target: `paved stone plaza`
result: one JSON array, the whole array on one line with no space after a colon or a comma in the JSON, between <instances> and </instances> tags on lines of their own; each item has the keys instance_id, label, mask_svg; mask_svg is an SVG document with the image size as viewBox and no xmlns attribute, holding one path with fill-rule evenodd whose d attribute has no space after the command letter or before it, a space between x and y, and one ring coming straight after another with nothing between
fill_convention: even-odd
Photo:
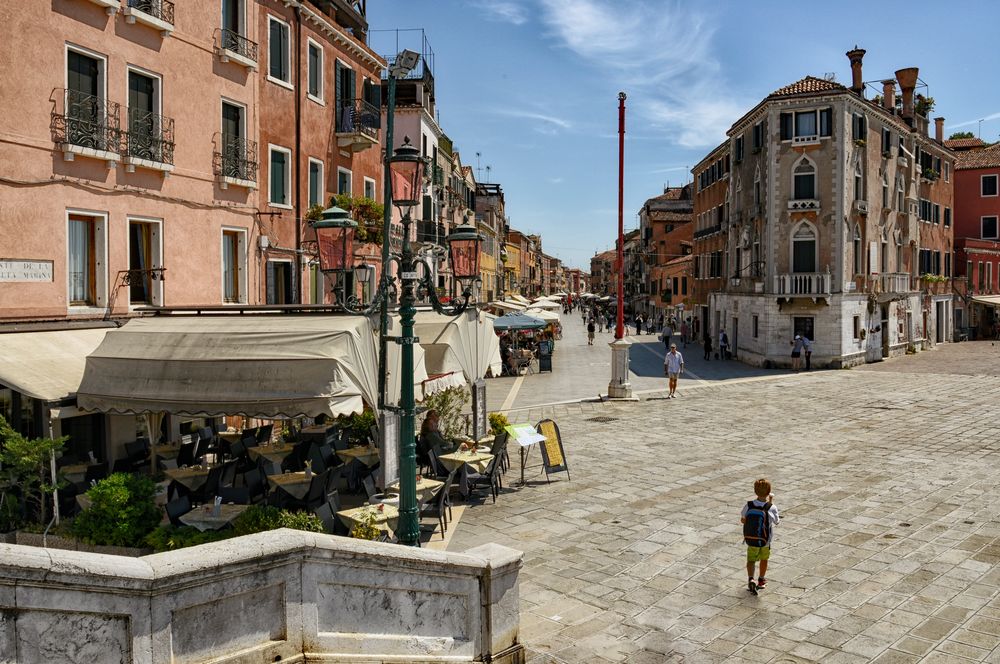
<instances>
[{"instance_id":1,"label":"paved stone plaza","mask_svg":"<svg viewBox=\"0 0 1000 664\"><path fill-rule=\"evenodd\" d=\"M510 488L518 471L511 469L501 498L466 510L448 548L457 551L491 540L525 551L521 590L521 631L532 662L923 662L1000 661L1000 423L992 416L1000 395L1000 346L979 342L953 345L877 365L874 369L789 374L749 371L733 363L734 379L682 380L679 400L649 392L640 403L539 405L512 411L512 420L533 421L550 414L562 428L573 479L560 474L549 484L532 469L527 488ZM747 592L739 512L759 476L770 477L783 519L776 532L768 588L755 598ZM582 363L569 325L567 339L557 351L557 368ZM523 380L559 380L546 374Z\"/></svg>"}]
</instances>

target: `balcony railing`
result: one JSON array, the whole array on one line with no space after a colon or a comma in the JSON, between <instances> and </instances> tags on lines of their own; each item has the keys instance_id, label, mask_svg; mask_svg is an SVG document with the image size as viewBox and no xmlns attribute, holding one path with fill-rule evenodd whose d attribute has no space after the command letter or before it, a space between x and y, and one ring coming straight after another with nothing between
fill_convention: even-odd
<instances>
[{"instance_id":1,"label":"balcony railing","mask_svg":"<svg viewBox=\"0 0 1000 664\"><path fill-rule=\"evenodd\" d=\"M787 209L791 211L804 211L813 210L818 211L820 208L820 201L817 199L792 199L787 202Z\"/></svg>"},{"instance_id":2,"label":"balcony railing","mask_svg":"<svg viewBox=\"0 0 1000 664\"><path fill-rule=\"evenodd\" d=\"M775 275L775 295L796 295L817 296L830 294L831 275L827 273L787 273Z\"/></svg>"},{"instance_id":3,"label":"balcony railing","mask_svg":"<svg viewBox=\"0 0 1000 664\"><path fill-rule=\"evenodd\" d=\"M903 293L911 291L911 278L909 273L885 273L880 275L882 292L887 293Z\"/></svg>"},{"instance_id":4,"label":"balcony railing","mask_svg":"<svg viewBox=\"0 0 1000 664\"><path fill-rule=\"evenodd\" d=\"M226 59L234 56L243 64L250 66L254 66L258 60L258 44L248 39L244 36L235 31L227 29L223 29L221 33L221 46L223 58Z\"/></svg>"},{"instance_id":5,"label":"balcony railing","mask_svg":"<svg viewBox=\"0 0 1000 664\"><path fill-rule=\"evenodd\" d=\"M72 159L72 153L85 154L84 150L92 150L102 154L91 155L109 159L113 152L115 161L121 149L120 105L98 96L87 94L75 90L66 89L62 91L62 109L57 109L54 119L55 141L62 145L68 159Z\"/></svg>"},{"instance_id":6,"label":"balcony railing","mask_svg":"<svg viewBox=\"0 0 1000 664\"><path fill-rule=\"evenodd\" d=\"M230 180L235 181L239 184L248 183L256 183L258 166L257 157L257 143L249 140L227 136L223 136L221 152L216 153L217 163L217 173L224 181Z\"/></svg>"},{"instance_id":7,"label":"balcony railing","mask_svg":"<svg viewBox=\"0 0 1000 664\"><path fill-rule=\"evenodd\" d=\"M174 3L169 0L127 0L126 11L126 21L132 23L138 20L157 29L164 30L168 35L174 24Z\"/></svg>"},{"instance_id":8,"label":"balcony railing","mask_svg":"<svg viewBox=\"0 0 1000 664\"><path fill-rule=\"evenodd\" d=\"M351 99L342 102L336 120L336 133L361 133L373 139L377 140L381 117L379 108L361 99Z\"/></svg>"},{"instance_id":9,"label":"balcony railing","mask_svg":"<svg viewBox=\"0 0 1000 664\"><path fill-rule=\"evenodd\" d=\"M853 200L853 211L861 215L868 215L868 202L864 200Z\"/></svg>"},{"instance_id":10,"label":"balcony railing","mask_svg":"<svg viewBox=\"0 0 1000 664\"><path fill-rule=\"evenodd\" d=\"M434 163L432 171L432 181L434 185L439 186L443 186L444 182L444 172L442 168Z\"/></svg>"},{"instance_id":11,"label":"balcony railing","mask_svg":"<svg viewBox=\"0 0 1000 664\"><path fill-rule=\"evenodd\" d=\"M148 112L142 109L130 109L128 111L128 129L126 136L127 156L131 159L137 159L160 164L173 164L174 142L174 120L155 113Z\"/></svg>"},{"instance_id":12,"label":"balcony railing","mask_svg":"<svg viewBox=\"0 0 1000 664\"><path fill-rule=\"evenodd\" d=\"M715 225L702 229L695 231L693 235L694 239L698 239L715 233L721 231L721 224L715 224Z\"/></svg>"}]
</instances>

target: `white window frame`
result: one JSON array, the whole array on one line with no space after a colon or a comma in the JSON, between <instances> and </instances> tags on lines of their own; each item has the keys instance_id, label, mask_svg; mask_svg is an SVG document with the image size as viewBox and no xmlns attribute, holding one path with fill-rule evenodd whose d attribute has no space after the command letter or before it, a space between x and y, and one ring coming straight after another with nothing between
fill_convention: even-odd
<instances>
[{"instance_id":1,"label":"white window frame","mask_svg":"<svg viewBox=\"0 0 1000 664\"><path fill-rule=\"evenodd\" d=\"M106 308L108 299L108 212L75 208L67 208L65 212L64 223L66 242L65 260L66 270L66 297L68 313L88 313L96 311L102 311ZM95 268L94 273L94 294L95 303L91 305L77 305L71 304L71 294L69 282L70 249L69 236L70 215L84 216L93 218L96 225L94 233L95 242L94 251Z\"/></svg>"},{"instance_id":2,"label":"white window frame","mask_svg":"<svg viewBox=\"0 0 1000 664\"><path fill-rule=\"evenodd\" d=\"M307 71L306 82L307 98L320 105L325 107L325 50L321 44L307 36L307 50L306 56ZM314 95L309 92L310 62L309 50L312 46L319 50L319 88L318 95Z\"/></svg>"},{"instance_id":3,"label":"white window frame","mask_svg":"<svg viewBox=\"0 0 1000 664\"><path fill-rule=\"evenodd\" d=\"M127 257L127 268L131 267L131 254L130 227L133 222L150 225L154 227L151 234L152 243L151 250L151 264L148 269L162 268L164 263L163 254L163 219L134 215L127 215L126 219L125 242ZM151 306L163 306L163 280L150 280L151 296ZM131 302L129 298L130 308L132 308Z\"/></svg>"},{"instance_id":4,"label":"white window frame","mask_svg":"<svg viewBox=\"0 0 1000 664\"><path fill-rule=\"evenodd\" d=\"M101 91L103 100L108 100L108 81L107 70L108 56L71 42L65 42L63 76L64 74L64 89L68 89L68 56L70 51L98 60L99 65L98 69L101 80ZM127 91L127 78L126 80L126 93Z\"/></svg>"},{"instance_id":5,"label":"white window frame","mask_svg":"<svg viewBox=\"0 0 1000 664\"><path fill-rule=\"evenodd\" d=\"M945 182L950 182L951 164L947 161L943 161L943 166L942 166L944 178Z\"/></svg>"},{"instance_id":6,"label":"white window frame","mask_svg":"<svg viewBox=\"0 0 1000 664\"><path fill-rule=\"evenodd\" d=\"M223 106L226 104L241 108L240 119L240 125L241 136L243 140L249 140L247 133L247 114L248 108L247 104L228 97L222 96L220 99L220 104L218 108L219 132L221 137L223 130Z\"/></svg>"},{"instance_id":7,"label":"white window frame","mask_svg":"<svg viewBox=\"0 0 1000 664\"><path fill-rule=\"evenodd\" d=\"M804 155L793 163L791 173L791 192L790 200L818 200L818 170L816 162ZM796 181L798 177L804 177L810 174L805 173L798 174L797 171L801 165L806 165L812 169L811 175L813 179L813 198L809 199L801 199L797 198L796 189Z\"/></svg>"},{"instance_id":8,"label":"white window frame","mask_svg":"<svg viewBox=\"0 0 1000 664\"><path fill-rule=\"evenodd\" d=\"M307 186L307 200L309 200L307 207L313 205L310 199L312 194L311 187L311 176L313 164L319 164L319 184L320 190L318 193L318 204L325 205L326 196L325 183L325 163L321 160L310 157L308 159Z\"/></svg>"},{"instance_id":9,"label":"white window frame","mask_svg":"<svg viewBox=\"0 0 1000 664\"><path fill-rule=\"evenodd\" d=\"M353 197L353 174L351 170L342 167L338 167L337 194L347 193ZM340 175L347 173L348 191L346 192L340 192Z\"/></svg>"},{"instance_id":10,"label":"white window frame","mask_svg":"<svg viewBox=\"0 0 1000 664\"><path fill-rule=\"evenodd\" d=\"M220 299L223 305L239 305L248 303L248 265L247 242L248 232L246 228L239 227L223 226L220 230L220 246ZM238 238L237 253L237 261L239 297L236 302L225 302L225 247L224 241L226 232L236 233Z\"/></svg>"},{"instance_id":11,"label":"white window frame","mask_svg":"<svg viewBox=\"0 0 1000 664\"><path fill-rule=\"evenodd\" d=\"M987 198L995 197L1000 195L1000 175L994 174L985 174L981 176L980 197ZM995 182L996 186L994 187L997 192L991 195L987 194L983 194L983 186L987 178L992 178Z\"/></svg>"},{"instance_id":12,"label":"white window frame","mask_svg":"<svg viewBox=\"0 0 1000 664\"><path fill-rule=\"evenodd\" d=\"M271 23L275 22L285 27L288 37L288 44L285 55L288 67L288 75L291 80L293 63L291 58L292 44L292 34L290 28L290 24L272 14L268 15L267 33L268 43L266 69L266 79L271 82L290 90L294 90L294 86L290 79L287 81L273 77L270 71L271 38L270 35Z\"/></svg>"},{"instance_id":13,"label":"white window frame","mask_svg":"<svg viewBox=\"0 0 1000 664\"><path fill-rule=\"evenodd\" d=\"M369 183L371 186L371 190L373 194L370 198L373 200L377 201L378 191L377 185L376 181L372 178L365 176L363 179L365 192L364 193L366 197Z\"/></svg>"},{"instance_id":14,"label":"white window frame","mask_svg":"<svg viewBox=\"0 0 1000 664\"><path fill-rule=\"evenodd\" d=\"M280 257L272 255L266 258L264 274L265 278L264 293L265 304L269 304L267 301L267 293L271 285L267 280L268 273L267 264L272 263L279 263L289 265L289 275L291 279L291 287L293 300L295 299L294 292L296 283L295 266L295 261L289 258Z\"/></svg>"},{"instance_id":15,"label":"white window frame","mask_svg":"<svg viewBox=\"0 0 1000 664\"><path fill-rule=\"evenodd\" d=\"M162 116L163 81L162 76L159 74L139 66L127 64L124 85L124 97L126 109L126 117L122 119L127 126L128 120L129 74L132 72L154 79L154 85L155 113Z\"/></svg>"},{"instance_id":16,"label":"white window frame","mask_svg":"<svg viewBox=\"0 0 1000 664\"><path fill-rule=\"evenodd\" d=\"M980 239L998 239L1000 236L1000 216L996 215L985 215L981 216L980 235ZM987 218L994 219L995 233L993 236L986 236L984 233L983 224Z\"/></svg>"},{"instance_id":17,"label":"white window frame","mask_svg":"<svg viewBox=\"0 0 1000 664\"><path fill-rule=\"evenodd\" d=\"M808 228L811 232L813 236L814 250L814 260L813 269L807 272L813 274L818 273L818 267L820 259L820 236L816 225L806 220L802 220L792 228L788 240L789 261L788 265L790 274L796 273L794 268L795 264L795 246L796 242L804 242L804 239L796 240L795 236L800 228ZM806 274L805 272L796 274Z\"/></svg>"},{"instance_id":18,"label":"white window frame","mask_svg":"<svg viewBox=\"0 0 1000 664\"><path fill-rule=\"evenodd\" d=\"M267 188L268 206L283 209L291 209L294 207L290 203L291 199L292 175L293 173L292 150L278 145L268 144L268 169ZM271 200L272 190L271 184L272 172L272 161L271 157L273 152L283 152L287 157L286 161L285 200L290 202L285 203L275 202Z\"/></svg>"}]
</instances>

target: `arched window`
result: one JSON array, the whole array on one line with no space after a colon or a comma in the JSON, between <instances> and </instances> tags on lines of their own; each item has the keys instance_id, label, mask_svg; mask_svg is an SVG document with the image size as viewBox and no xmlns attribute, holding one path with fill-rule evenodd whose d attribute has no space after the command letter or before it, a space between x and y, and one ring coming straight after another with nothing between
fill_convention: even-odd
<instances>
[{"instance_id":1,"label":"arched window","mask_svg":"<svg viewBox=\"0 0 1000 664\"><path fill-rule=\"evenodd\" d=\"M741 177L737 175L735 187L734 210L738 211L742 209L741 201L742 195L741 197L742 192Z\"/></svg>"},{"instance_id":2,"label":"arched window","mask_svg":"<svg viewBox=\"0 0 1000 664\"><path fill-rule=\"evenodd\" d=\"M896 231L895 235L896 247L896 269L895 271L900 273L904 272L903 247L902 233L900 231Z\"/></svg>"},{"instance_id":3,"label":"arched window","mask_svg":"<svg viewBox=\"0 0 1000 664\"><path fill-rule=\"evenodd\" d=\"M815 184L816 170L813 164L804 158L796 164L793 173L793 195L795 200L808 200L816 198L816 189Z\"/></svg>"},{"instance_id":4,"label":"arched window","mask_svg":"<svg viewBox=\"0 0 1000 664\"><path fill-rule=\"evenodd\" d=\"M882 208L889 208L890 197L889 190L889 186L886 173L882 173Z\"/></svg>"},{"instance_id":5,"label":"arched window","mask_svg":"<svg viewBox=\"0 0 1000 664\"><path fill-rule=\"evenodd\" d=\"M897 178L897 211L901 212L905 212L904 208L905 204L905 195L902 175Z\"/></svg>"},{"instance_id":6,"label":"arched window","mask_svg":"<svg viewBox=\"0 0 1000 664\"><path fill-rule=\"evenodd\" d=\"M863 183L863 176L860 159L855 162L854 177L854 194L855 200L861 201L865 200L865 195Z\"/></svg>"},{"instance_id":7,"label":"arched window","mask_svg":"<svg viewBox=\"0 0 1000 664\"><path fill-rule=\"evenodd\" d=\"M853 243L853 264L854 274L858 275L863 273L862 252L862 238L859 225L856 224L854 228Z\"/></svg>"},{"instance_id":8,"label":"arched window","mask_svg":"<svg viewBox=\"0 0 1000 664\"><path fill-rule=\"evenodd\" d=\"M752 263L753 261L752 272L754 277L762 277L761 252L760 235L755 229L752 245Z\"/></svg>"},{"instance_id":9,"label":"arched window","mask_svg":"<svg viewBox=\"0 0 1000 664\"><path fill-rule=\"evenodd\" d=\"M762 202L761 179L759 164L755 170L754 183L754 204L755 210L759 212L761 208Z\"/></svg>"},{"instance_id":10,"label":"arched window","mask_svg":"<svg viewBox=\"0 0 1000 664\"><path fill-rule=\"evenodd\" d=\"M888 259L888 244L885 230L883 230L881 234L880 253L880 272L884 274L889 272Z\"/></svg>"},{"instance_id":11,"label":"arched window","mask_svg":"<svg viewBox=\"0 0 1000 664\"><path fill-rule=\"evenodd\" d=\"M792 271L798 273L811 273L817 271L817 235L811 224L802 221L796 228L792 236Z\"/></svg>"}]
</instances>

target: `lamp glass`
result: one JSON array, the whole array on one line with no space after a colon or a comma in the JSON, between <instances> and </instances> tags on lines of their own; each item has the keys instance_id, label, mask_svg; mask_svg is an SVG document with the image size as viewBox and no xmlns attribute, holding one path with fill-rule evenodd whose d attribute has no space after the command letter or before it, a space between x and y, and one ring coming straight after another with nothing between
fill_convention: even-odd
<instances>
[{"instance_id":1,"label":"lamp glass","mask_svg":"<svg viewBox=\"0 0 1000 664\"><path fill-rule=\"evenodd\" d=\"M421 200L425 163L418 149L409 143L409 138L405 136L403 145L396 149L390 160L391 186L393 203L402 208L411 208L419 204Z\"/></svg>"},{"instance_id":2,"label":"lamp glass","mask_svg":"<svg viewBox=\"0 0 1000 664\"><path fill-rule=\"evenodd\" d=\"M319 250L320 267L323 272L334 272L345 271L349 263L348 257L353 255L354 228L349 226L331 226L323 228L316 228L317 242Z\"/></svg>"},{"instance_id":3,"label":"lamp glass","mask_svg":"<svg viewBox=\"0 0 1000 664\"><path fill-rule=\"evenodd\" d=\"M473 226L461 225L456 228L448 237L449 250L453 274L458 279L471 279L479 276L480 245L483 239Z\"/></svg>"}]
</instances>

